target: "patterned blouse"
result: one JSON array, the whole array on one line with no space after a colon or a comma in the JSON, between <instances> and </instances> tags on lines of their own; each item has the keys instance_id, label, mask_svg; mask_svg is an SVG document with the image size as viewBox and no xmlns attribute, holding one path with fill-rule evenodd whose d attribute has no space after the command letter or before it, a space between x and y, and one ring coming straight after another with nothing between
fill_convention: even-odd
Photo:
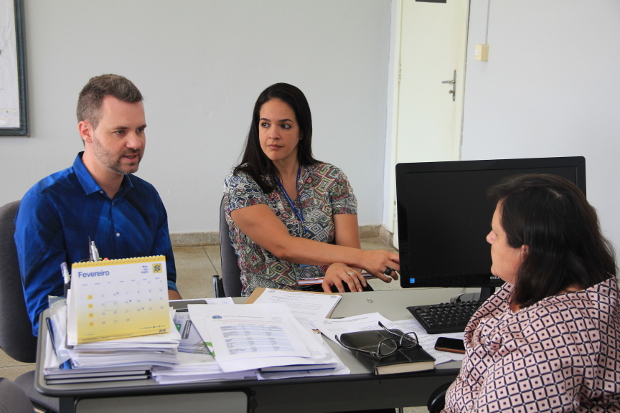
<instances>
[{"instance_id":1,"label":"patterned blouse","mask_svg":"<svg viewBox=\"0 0 620 413\"><path fill-rule=\"evenodd\" d=\"M236 176L232 173L225 179L224 194L224 205L226 218L230 231L230 237L237 256L241 274L243 296L249 296L255 288L260 287L280 289L300 289L296 281L300 278L323 277L327 266L305 266L281 260L255 243L238 228L230 216L231 211L258 204L267 204L286 226L290 235L333 244L335 240L334 214L357 214L357 202L347 178L341 170L330 164L322 163L304 167L298 183L299 192L297 198L294 202L296 207L301 210L306 230L304 235L302 224L279 187L275 185L276 189L269 194L265 194L254 180L247 173L239 172ZM275 183L272 177L268 177L271 183Z\"/></svg>"},{"instance_id":2,"label":"patterned blouse","mask_svg":"<svg viewBox=\"0 0 620 413\"><path fill-rule=\"evenodd\" d=\"M513 313L507 305L513 286L507 283L485 302L472 318L465 331L466 355L459 376L447 391L445 412L497 412L509 410L515 412L620 412L620 312L617 280L613 277L586 290L548 297L531 306Z\"/></svg>"}]
</instances>

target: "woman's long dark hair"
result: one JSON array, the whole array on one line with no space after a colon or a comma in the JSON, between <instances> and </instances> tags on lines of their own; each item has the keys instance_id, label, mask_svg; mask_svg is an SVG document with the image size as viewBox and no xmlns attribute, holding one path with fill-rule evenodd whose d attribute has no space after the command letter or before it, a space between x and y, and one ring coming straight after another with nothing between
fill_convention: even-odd
<instances>
[{"instance_id":1,"label":"woman's long dark hair","mask_svg":"<svg viewBox=\"0 0 620 413\"><path fill-rule=\"evenodd\" d=\"M274 166L272 162L264 153L260 145L259 134L260 110L263 104L273 99L279 99L286 103L294 112L299 126L300 140L298 146L298 160L301 165L306 166L320 163L312 156L312 121L310 108L306 98L302 91L295 86L285 83L277 83L266 88L259 96L254 107L251 124L246 143L241 163L234 169L234 173L241 171L248 173L258 184L265 193L271 193L274 189L272 181L265 179L274 173Z\"/></svg>"},{"instance_id":2,"label":"woman's long dark hair","mask_svg":"<svg viewBox=\"0 0 620 413\"><path fill-rule=\"evenodd\" d=\"M583 193L572 183L566 179L555 175L539 174L530 174L509 177L490 189L489 196L501 206L501 225L507 236L507 243L514 249L526 245L525 257L517 272L512 299L512 303L527 307L547 297L556 295L573 285L588 288L611 277L616 275L616 264L612 246L602 235L595 209L587 201Z\"/></svg>"}]
</instances>

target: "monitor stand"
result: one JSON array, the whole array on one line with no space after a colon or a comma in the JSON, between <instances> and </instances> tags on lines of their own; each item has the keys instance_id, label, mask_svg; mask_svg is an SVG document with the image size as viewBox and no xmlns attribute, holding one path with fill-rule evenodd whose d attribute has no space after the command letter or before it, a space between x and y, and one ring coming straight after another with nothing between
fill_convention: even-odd
<instances>
[{"instance_id":1,"label":"monitor stand","mask_svg":"<svg viewBox=\"0 0 620 413\"><path fill-rule=\"evenodd\" d=\"M476 293L466 293L458 296L458 301L486 301L495 291L495 287L491 287L487 286L488 287L481 287L481 291ZM453 299L449 301L453 301Z\"/></svg>"},{"instance_id":2,"label":"monitor stand","mask_svg":"<svg viewBox=\"0 0 620 413\"><path fill-rule=\"evenodd\" d=\"M481 293L480 291L479 301L486 301L495 291L495 287L492 287L488 286L486 287L481 287Z\"/></svg>"}]
</instances>

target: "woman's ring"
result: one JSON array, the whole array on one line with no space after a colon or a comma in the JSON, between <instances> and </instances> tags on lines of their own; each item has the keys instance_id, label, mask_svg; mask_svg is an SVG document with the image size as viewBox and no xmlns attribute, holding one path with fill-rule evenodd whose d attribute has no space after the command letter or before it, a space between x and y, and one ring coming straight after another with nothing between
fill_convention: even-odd
<instances>
[{"instance_id":1,"label":"woman's ring","mask_svg":"<svg viewBox=\"0 0 620 413\"><path fill-rule=\"evenodd\" d=\"M355 273L353 272L347 272L348 275L351 276L355 275Z\"/></svg>"},{"instance_id":2,"label":"woman's ring","mask_svg":"<svg viewBox=\"0 0 620 413\"><path fill-rule=\"evenodd\" d=\"M385 271L384 272L385 275L388 276L393 272L393 269L389 267L386 267Z\"/></svg>"}]
</instances>

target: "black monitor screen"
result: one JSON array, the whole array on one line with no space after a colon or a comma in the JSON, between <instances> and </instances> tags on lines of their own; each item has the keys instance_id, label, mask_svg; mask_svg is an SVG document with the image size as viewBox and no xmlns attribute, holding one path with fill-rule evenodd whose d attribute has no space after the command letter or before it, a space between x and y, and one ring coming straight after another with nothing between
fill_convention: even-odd
<instances>
[{"instance_id":1,"label":"black monitor screen","mask_svg":"<svg viewBox=\"0 0 620 413\"><path fill-rule=\"evenodd\" d=\"M487 197L487 190L503 178L517 174L538 173L557 174L575 183L585 193L585 159L581 157L559 158L517 159L475 161L433 162L400 164L396 165L396 177L398 228L402 287L496 287L504 282L490 273L491 262L490 247L486 240L496 203Z\"/></svg>"}]
</instances>

